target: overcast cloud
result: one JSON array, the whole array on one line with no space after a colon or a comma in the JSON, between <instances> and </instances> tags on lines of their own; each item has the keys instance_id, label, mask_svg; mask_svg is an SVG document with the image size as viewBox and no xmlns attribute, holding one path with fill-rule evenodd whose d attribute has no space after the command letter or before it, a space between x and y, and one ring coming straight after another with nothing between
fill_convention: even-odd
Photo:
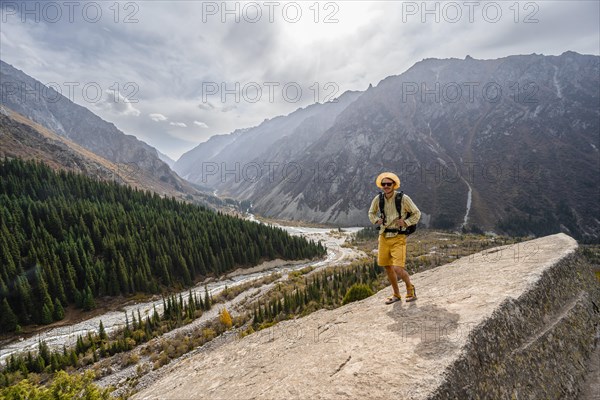
<instances>
[{"instance_id":1,"label":"overcast cloud","mask_svg":"<svg viewBox=\"0 0 600 400\"><path fill-rule=\"evenodd\" d=\"M0 58L42 82L59 84L64 94L114 124L126 133L134 135L175 159L212 135L257 125L265 119L288 113L316 101L324 102L340 95L347 90L363 90L388 76L400 74L424 58L463 58L467 55L481 59L491 59L516 54L558 55L568 50L586 54L600 54L599 1L521 1L426 2L389 1L260 2L142 1L115 2L85 1L2 1L2 19L0 25Z\"/></svg>"}]
</instances>

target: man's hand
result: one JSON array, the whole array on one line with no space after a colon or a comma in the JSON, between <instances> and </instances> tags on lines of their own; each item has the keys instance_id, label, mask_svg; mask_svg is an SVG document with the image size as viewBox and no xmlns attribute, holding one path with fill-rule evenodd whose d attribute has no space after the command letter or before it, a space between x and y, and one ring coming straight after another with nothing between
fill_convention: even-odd
<instances>
[{"instance_id":1,"label":"man's hand","mask_svg":"<svg viewBox=\"0 0 600 400\"><path fill-rule=\"evenodd\" d=\"M397 219L393 222L398 225L396 226L402 227L406 227L408 226L404 220L400 218Z\"/></svg>"},{"instance_id":2,"label":"man's hand","mask_svg":"<svg viewBox=\"0 0 600 400\"><path fill-rule=\"evenodd\" d=\"M383 224L383 219L379 218L381 219L378 219L375 223L376 225L380 225Z\"/></svg>"}]
</instances>

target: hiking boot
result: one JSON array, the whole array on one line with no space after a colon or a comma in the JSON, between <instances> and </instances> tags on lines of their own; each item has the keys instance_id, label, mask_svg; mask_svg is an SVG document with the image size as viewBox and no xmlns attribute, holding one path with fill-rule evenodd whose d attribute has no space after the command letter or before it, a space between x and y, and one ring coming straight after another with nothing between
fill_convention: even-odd
<instances>
[{"instance_id":1,"label":"hiking boot","mask_svg":"<svg viewBox=\"0 0 600 400\"><path fill-rule=\"evenodd\" d=\"M412 286L408 289L407 288L407 293L405 301L407 302L411 302L417 300L416 291L416 289L414 285L410 285Z\"/></svg>"}]
</instances>

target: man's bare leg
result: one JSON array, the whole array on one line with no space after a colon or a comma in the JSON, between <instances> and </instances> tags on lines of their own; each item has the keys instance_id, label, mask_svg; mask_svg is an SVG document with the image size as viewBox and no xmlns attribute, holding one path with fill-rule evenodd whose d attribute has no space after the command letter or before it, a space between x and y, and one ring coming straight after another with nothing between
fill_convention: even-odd
<instances>
[{"instance_id":1,"label":"man's bare leg","mask_svg":"<svg viewBox=\"0 0 600 400\"><path fill-rule=\"evenodd\" d=\"M395 295L396 294L399 298L400 296L399 288L398 286L398 282L395 270L396 269L392 266L384 266L385 269L389 280L392 286Z\"/></svg>"},{"instance_id":2,"label":"man's bare leg","mask_svg":"<svg viewBox=\"0 0 600 400\"><path fill-rule=\"evenodd\" d=\"M406 286L407 290L408 291L412 285L409 274L406 272L405 268L403 268L399 266L393 266L394 271L396 276L403 280ZM388 272L388 276L389 278L389 274Z\"/></svg>"}]
</instances>

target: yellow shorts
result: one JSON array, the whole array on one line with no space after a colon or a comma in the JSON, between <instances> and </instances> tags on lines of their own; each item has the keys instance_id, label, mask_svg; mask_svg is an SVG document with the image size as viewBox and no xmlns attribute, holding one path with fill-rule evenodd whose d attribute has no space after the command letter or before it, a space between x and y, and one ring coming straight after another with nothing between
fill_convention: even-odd
<instances>
[{"instance_id":1,"label":"yellow shorts","mask_svg":"<svg viewBox=\"0 0 600 400\"><path fill-rule=\"evenodd\" d=\"M383 267L388 266L398 266L403 268L405 267L406 253L406 235L399 234L396 236L387 238L383 235L379 235L378 244L378 264Z\"/></svg>"}]
</instances>

